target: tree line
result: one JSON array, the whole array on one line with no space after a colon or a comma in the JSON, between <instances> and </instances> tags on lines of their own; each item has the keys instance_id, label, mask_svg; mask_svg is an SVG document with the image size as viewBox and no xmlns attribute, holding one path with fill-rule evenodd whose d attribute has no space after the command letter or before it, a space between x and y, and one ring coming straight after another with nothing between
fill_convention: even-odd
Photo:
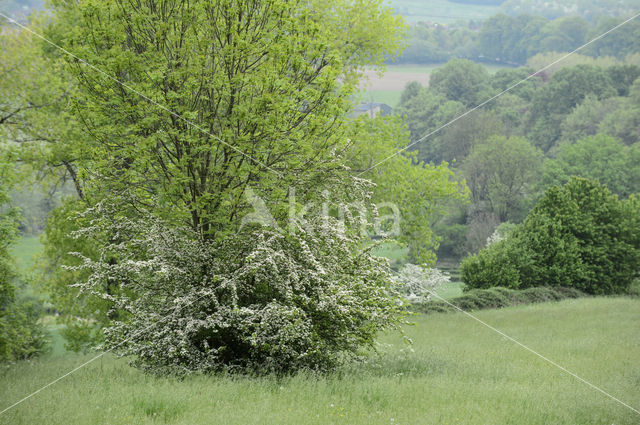
<instances>
[{"instance_id":1,"label":"tree line","mask_svg":"<svg viewBox=\"0 0 640 425\"><path fill-rule=\"evenodd\" d=\"M534 55L551 52L567 52L572 51L624 21L624 18L599 15L598 19L591 22L580 16L565 16L553 19L534 14L519 14L515 16L506 14L498 14L480 23L474 22L461 22L450 26L428 23L419 23L411 26L407 41L408 47L396 61L400 63L441 63L456 58L463 58L479 61L517 65L524 65ZM640 22L631 21L599 42L581 50L581 54L593 57L609 56L621 59L635 53L640 53L640 39L637 35L640 30Z\"/></svg>"}]
</instances>

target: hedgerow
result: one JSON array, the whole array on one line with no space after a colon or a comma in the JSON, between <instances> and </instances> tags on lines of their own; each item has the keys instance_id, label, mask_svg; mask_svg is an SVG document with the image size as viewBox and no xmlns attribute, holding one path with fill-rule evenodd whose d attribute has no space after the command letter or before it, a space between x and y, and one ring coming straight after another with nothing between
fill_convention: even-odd
<instances>
[{"instance_id":1,"label":"hedgerow","mask_svg":"<svg viewBox=\"0 0 640 425\"><path fill-rule=\"evenodd\" d=\"M496 287L487 289L475 289L468 292L461 296L452 298L446 301L436 300L415 304L411 307L416 311L427 314L452 312L459 311L456 307L465 311L479 310L501 308L520 305L577 298L586 296L588 295L574 288L564 288L540 287L528 288L524 290L515 290L502 287Z\"/></svg>"}]
</instances>

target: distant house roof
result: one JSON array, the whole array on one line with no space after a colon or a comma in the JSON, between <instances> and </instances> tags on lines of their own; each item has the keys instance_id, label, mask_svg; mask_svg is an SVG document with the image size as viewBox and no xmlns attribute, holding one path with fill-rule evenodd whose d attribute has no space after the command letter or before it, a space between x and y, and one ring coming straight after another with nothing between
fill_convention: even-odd
<instances>
[{"instance_id":1,"label":"distant house roof","mask_svg":"<svg viewBox=\"0 0 640 425\"><path fill-rule=\"evenodd\" d=\"M364 102L357 106L354 110L354 114L356 117L361 115L366 114L373 118L379 115L384 116L390 115L393 109L388 105L383 103L373 102Z\"/></svg>"}]
</instances>

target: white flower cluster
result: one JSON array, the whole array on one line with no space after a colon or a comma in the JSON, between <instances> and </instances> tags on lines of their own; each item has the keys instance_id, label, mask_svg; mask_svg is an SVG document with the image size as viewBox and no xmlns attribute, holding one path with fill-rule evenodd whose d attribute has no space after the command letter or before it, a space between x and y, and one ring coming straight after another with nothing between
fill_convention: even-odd
<instances>
[{"instance_id":1,"label":"white flower cluster","mask_svg":"<svg viewBox=\"0 0 640 425\"><path fill-rule=\"evenodd\" d=\"M287 234L259 225L247 226L239 233L215 240L205 239L188 228L177 228L149 218L111 220L112 212L101 211L93 226L83 231L82 236L111 235L110 243L105 246L99 259L85 258L81 268L90 270L91 276L81 287L86 291L112 302L115 318L105 330L105 347L135 358L134 363L152 372L177 374L226 370L261 372L284 372L305 368L319 370L330 368L367 346L372 346L377 331L396 324L402 312L392 297L394 281L385 261L359 249L363 244L356 232L350 233L332 219L324 218L309 222L295 234Z\"/></svg>"},{"instance_id":2,"label":"white flower cluster","mask_svg":"<svg viewBox=\"0 0 640 425\"><path fill-rule=\"evenodd\" d=\"M436 290L444 284L450 282L450 276L444 272L436 268L429 268L424 266L412 264L406 264L395 277L400 293L405 300L410 303L420 303L428 301Z\"/></svg>"},{"instance_id":3,"label":"white flower cluster","mask_svg":"<svg viewBox=\"0 0 640 425\"><path fill-rule=\"evenodd\" d=\"M496 228L492 234L487 238L486 245L487 247L493 244L501 241L506 239L506 235L504 235L500 232L498 228Z\"/></svg>"}]
</instances>

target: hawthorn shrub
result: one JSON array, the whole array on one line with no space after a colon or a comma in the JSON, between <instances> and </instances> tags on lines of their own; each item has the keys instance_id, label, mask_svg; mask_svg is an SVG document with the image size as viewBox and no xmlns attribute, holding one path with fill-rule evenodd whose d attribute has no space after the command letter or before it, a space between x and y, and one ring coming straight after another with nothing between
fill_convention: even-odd
<instances>
[{"instance_id":1,"label":"hawthorn shrub","mask_svg":"<svg viewBox=\"0 0 640 425\"><path fill-rule=\"evenodd\" d=\"M628 292L640 269L640 204L635 196L621 201L604 186L595 181L574 177L564 186L550 188L522 223L506 239L489 246L478 253L463 260L461 264L461 276L468 289L501 286L516 289L546 286L574 288L589 294L615 294Z\"/></svg>"},{"instance_id":2,"label":"hawthorn shrub","mask_svg":"<svg viewBox=\"0 0 640 425\"><path fill-rule=\"evenodd\" d=\"M71 268L88 271L90 277L82 286L83 291L110 301L116 314L106 327L104 347L133 357L133 364L155 374L181 375L193 372L227 372L284 374L303 369L318 371L328 370L374 346L374 339L379 330L395 327L403 313L394 296L397 292L386 261L360 249L363 243L358 233L347 230L331 217L311 219L303 232L285 233L267 226L253 225L220 239L206 240L187 227L169 226L145 213L134 219L124 217L113 221L114 212L106 210L78 235L118 235L105 245L97 259L83 258L82 264ZM109 281L111 290L107 293L103 289Z\"/></svg>"},{"instance_id":3,"label":"hawthorn shrub","mask_svg":"<svg viewBox=\"0 0 640 425\"><path fill-rule=\"evenodd\" d=\"M450 282L450 276L436 268L430 268L425 266L408 263L404 265L395 277L400 298L411 304L421 303L430 300L432 295L438 288L446 283Z\"/></svg>"}]
</instances>

